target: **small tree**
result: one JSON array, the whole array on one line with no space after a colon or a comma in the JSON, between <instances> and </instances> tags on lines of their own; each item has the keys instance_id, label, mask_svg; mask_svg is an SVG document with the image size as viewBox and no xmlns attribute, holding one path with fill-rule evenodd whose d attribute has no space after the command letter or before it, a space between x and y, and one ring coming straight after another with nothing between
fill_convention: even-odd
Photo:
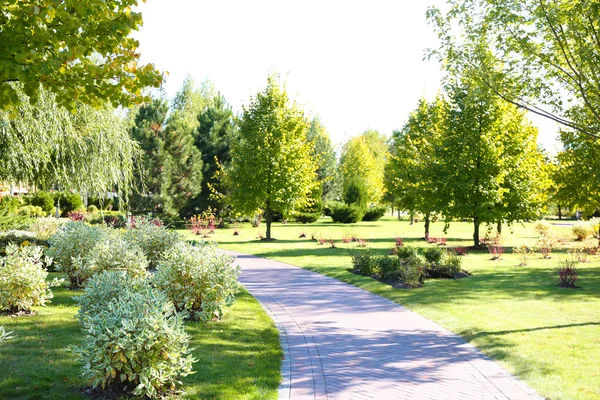
<instances>
[{"instance_id":1,"label":"small tree","mask_svg":"<svg viewBox=\"0 0 600 400\"><path fill-rule=\"evenodd\" d=\"M286 89L278 84L276 75L270 75L267 87L253 98L249 106L244 108L240 126L240 139L232 148L232 159L230 171L226 171L225 180L230 191L229 199L235 210L249 214L259 209L264 211L266 226L266 239L271 240L271 225L274 213L289 214L310 203L310 194L316 182L316 166L311 155L311 148L306 136L308 124L302 112L295 103L290 106Z\"/></svg>"}]
</instances>

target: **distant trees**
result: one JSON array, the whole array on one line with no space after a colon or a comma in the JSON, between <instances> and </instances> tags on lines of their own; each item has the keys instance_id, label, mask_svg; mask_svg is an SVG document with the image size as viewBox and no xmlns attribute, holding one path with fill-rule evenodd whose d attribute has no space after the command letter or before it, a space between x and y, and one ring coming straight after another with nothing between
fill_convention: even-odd
<instances>
[{"instance_id":1,"label":"distant trees","mask_svg":"<svg viewBox=\"0 0 600 400\"><path fill-rule=\"evenodd\" d=\"M322 198L325 200L332 200L341 195L341 187L339 187L340 182L336 179L337 167L337 159L329 136L325 128L317 116L311 120L309 129L307 133L307 139L312 145L311 150L311 154L316 163L317 167L316 173L317 179L320 183L322 187Z\"/></svg>"},{"instance_id":2,"label":"distant trees","mask_svg":"<svg viewBox=\"0 0 600 400\"><path fill-rule=\"evenodd\" d=\"M311 154L311 147L307 139L308 124L302 112L296 104L290 104L286 91L277 81L277 76L271 74L266 88L258 93L244 109L240 123L239 141L232 145L231 158L231 165L225 176L228 190L228 200L237 211L248 214L261 210L264 212L266 227L266 239L271 240L271 225L275 213L289 214L309 204L311 193L316 183L316 171L317 167Z\"/></svg>"}]
</instances>

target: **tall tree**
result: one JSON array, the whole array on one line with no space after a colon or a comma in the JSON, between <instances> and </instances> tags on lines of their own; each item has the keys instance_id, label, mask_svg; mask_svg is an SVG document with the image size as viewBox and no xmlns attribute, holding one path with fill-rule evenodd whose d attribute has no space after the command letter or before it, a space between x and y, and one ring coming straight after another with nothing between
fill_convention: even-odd
<instances>
[{"instance_id":1,"label":"tall tree","mask_svg":"<svg viewBox=\"0 0 600 400\"><path fill-rule=\"evenodd\" d=\"M264 211L266 226L266 239L271 241L271 226L274 213L288 214L309 204L311 191L315 187L316 166L311 156L311 149L306 137L308 125L303 113L295 103L290 105L286 91L277 81L277 75L271 75L268 79L268 85L251 100L250 105L244 108L240 124L240 139L232 148L232 160L231 167L226 176L230 194L229 199L237 211L250 214L260 209Z\"/></svg>"},{"instance_id":2,"label":"tall tree","mask_svg":"<svg viewBox=\"0 0 600 400\"><path fill-rule=\"evenodd\" d=\"M35 2L16 0L3 0L0 4L0 108L13 107L26 99L36 102L42 88L56 95L56 102L72 110L76 109L78 103L100 106L109 101L114 105L129 105L144 99L139 90L147 86L159 87L163 76L151 65L138 65L138 41L130 37L131 32L137 30L142 24L142 15L131 10L138 4L138 0L68 0L58 1L44 0ZM18 89L9 82L20 82L27 97L19 96Z\"/></svg>"},{"instance_id":3,"label":"tall tree","mask_svg":"<svg viewBox=\"0 0 600 400\"><path fill-rule=\"evenodd\" d=\"M311 121L307 136L308 141L313 144L311 153L317 165L317 180L322 184L322 198L325 200L333 200L336 195L336 171L337 159L329 136L325 128L318 117L314 117Z\"/></svg>"},{"instance_id":4,"label":"tall tree","mask_svg":"<svg viewBox=\"0 0 600 400\"><path fill-rule=\"evenodd\" d=\"M382 156L382 153L376 153L380 149L378 139L373 141L373 136L368 133L352 138L344 145L340 159L340 168L343 179L343 190L344 196L349 187L350 183L360 180L367 190L367 201L375 203L379 202L383 196L384 190L383 178L384 178L384 160L375 156ZM384 142L385 151L387 152L387 147Z\"/></svg>"},{"instance_id":5,"label":"tall tree","mask_svg":"<svg viewBox=\"0 0 600 400\"><path fill-rule=\"evenodd\" d=\"M406 123L401 131L395 131L392 135L392 155L387 166L388 183L388 191L393 193L394 198L399 206L412 212L421 212L424 216L425 239L429 237L429 232L431 217L434 212L439 212L444 207L441 187L443 172L440 168L439 152L440 142L446 130L447 116L449 106L442 96L438 95L433 103L429 103L424 99L420 100L417 108L410 115Z\"/></svg>"},{"instance_id":6,"label":"tall tree","mask_svg":"<svg viewBox=\"0 0 600 400\"><path fill-rule=\"evenodd\" d=\"M132 181L135 157L139 157L139 149L136 143L130 139L125 122L110 105L104 104L97 109L77 102L77 113L72 113L57 103L55 95L41 88L36 100L32 101L19 89L19 85L13 84L17 94L20 98L16 116L10 116L8 111L0 111L0 181L21 181L41 187L50 187L56 184L64 187L92 193L103 194L116 188L126 193Z\"/></svg>"},{"instance_id":7,"label":"tall tree","mask_svg":"<svg viewBox=\"0 0 600 400\"><path fill-rule=\"evenodd\" d=\"M232 145L238 138L238 128L237 121L230 107L223 96L217 94L212 100L208 106L203 109L197 117L198 125L194 132L194 144L201 151L203 166L203 181L200 193L189 201L185 208L188 215L204 211L208 208L216 208L219 212L223 212L226 206L226 188L221 185L218 173L221 168L228 169L231 161L230 149Z\"/></svg>"}]
</instances>

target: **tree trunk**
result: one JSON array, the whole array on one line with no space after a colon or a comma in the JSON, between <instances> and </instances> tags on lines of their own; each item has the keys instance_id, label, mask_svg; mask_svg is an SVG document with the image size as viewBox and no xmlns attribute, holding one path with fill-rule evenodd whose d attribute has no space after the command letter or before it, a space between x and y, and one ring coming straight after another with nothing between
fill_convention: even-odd
<instances>
[{"instance_id":1,"label":"tree trunk","mask_svg":"<svg viewBox=\"0 0 600 400\"><path fill-rule=\"evenodd\" d=\"M430 213L425 213L424 225L425 227L425 239L428 240L429 238L430 219Z\"/></svg>"},{"instance_id":2,"label":"tree trunk","mask_svg":"<svg viewBox=\"0 0 600 400\"><path fill-rule=\"evenodd\" d=\"M473 242L475 247L479 247L479 231L480 223L477 217L476 216L473 220L474 226L474 231L473 238L474 242Z\"/></svg>"},{"instance_id":3,"label":"tree trunk","mask_svg":"<svg viewBox=\"0 0 600 400\"><path fill-rule=\"evenodd\" d=\"M415 221L415 215L414 211L411 210L410 213L410 218L411 220L410 225L414 225Z\"/></svg>"},{"instance_id":4,"label":"tree trunk","mask_svg":"<svg viewBox=\"0 0 600 400\"><path fill-rule=\"evenodd\" d=\"M502 222L501 220L497 222L497 234L500 235L502 234Z\"/></svg>"},{"instance_id":5,"label":"tree trunk","mask_svg":"<svg viewBox=\"0 0 600 400\"><path fill-rule=\"evenodd\" d=\"M401 220L401 213L400 209L397 209L397 216L398 220Z\"/></svg>"},{"instance_id":6,"label":"tree trunk","mask_svg":"<svg viewBox=\"0 0 600 400\"><path fill-rule=\"evenodd\" d=\"M265 212L266 232L266 240L271 240L271 231L272 215L272 211L269 206L268 204Z\"/></svg>"},{"instance_id":7,"label":"tree trunk","mask_svg":"<svg viewBox=\"0 0 600 400\"><path fill-rule=\"evenodd\" d=\"M559 220L562 220L562 212L561 205L559 205L557 206L558 210L558 216Z\"/></svg>"}]
</instances>

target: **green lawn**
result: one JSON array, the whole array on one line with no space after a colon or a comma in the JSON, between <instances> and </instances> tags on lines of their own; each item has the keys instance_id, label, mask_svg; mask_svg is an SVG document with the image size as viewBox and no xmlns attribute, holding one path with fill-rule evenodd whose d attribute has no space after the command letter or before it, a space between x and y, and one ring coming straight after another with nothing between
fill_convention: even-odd
<instances>
[{"instance_id":1,"label":"green lawn","mask_svg":"<svg viewBox=\"0 0 600 400\"><path fill-rule=\"evenodd\" d=\"M406 244L423 247L434 246L420 239L423 235L423 226L387 217L382 221L345 225L329 223L325 218L314 224L273 224L273 236L279 240L272 242L262 242L257 239L258 232L264 232L266 227L252 228L247 224L243 225L239 236L233 236L233 229L220 229L210 239L217 241L221 247L290 263L345 281L402 304L459 334L528 383L541 394L552 399L600 399L600 256L590 257L590 263L578 265L581 289L563 289L556 286L558 260L567 256L564 248L554 251L551 259L541 259L539 255L531 258L528 266L520 268L517 255L505 254L500 261L492 261L488 252L472 252L463 259L463 267L471 272L474 276L458 280L427 280L423 288L410 290L396 289L367 277L358 276L347 271L350 266L350 251L357 245L340 243L341 236L351 233L368 240L372 250L383 254L392 248L395 236L402 236ZM504 242L510 254L510 247L522 244L534 245L538 238L531 224L519 224L511 228L504 227ZM453 223L447 234L449 246L471 246L472 226L466 223ZM333 249L310 240L311 234L338 241ZM439 222L432 225L432 236L442 236L443 223ZM552 226L558 232L569 233L571 228L564 226ZM307 238L299 239L300 232L307 233Z\"/></svg>"},{"instance_id":2,"label":"green lawn","mask_svg":"<svg viewBox=\"0 0 600 400\"><path fill-rule=\"evenodd\" d=\"M193 355L198 361L194 366L196 373L185 378L186 399L276 399L280 376L281 352L276 328L255 299L243 290L237 296L234 305L226 309L223 321L209 323L187 322L185 327L192 337L191 347L195 348ZM13 318L0 315L0 325L13 332L15 339L0 343L0 399L85 399L80 390L88 384L79 377L79 369L68 346L79 344L83 338L75 317L78 308L72 298L77 293L64 288L53 288L54 298L49 306L36 308L38 315Z\"/></svg>"}]
</instances>

